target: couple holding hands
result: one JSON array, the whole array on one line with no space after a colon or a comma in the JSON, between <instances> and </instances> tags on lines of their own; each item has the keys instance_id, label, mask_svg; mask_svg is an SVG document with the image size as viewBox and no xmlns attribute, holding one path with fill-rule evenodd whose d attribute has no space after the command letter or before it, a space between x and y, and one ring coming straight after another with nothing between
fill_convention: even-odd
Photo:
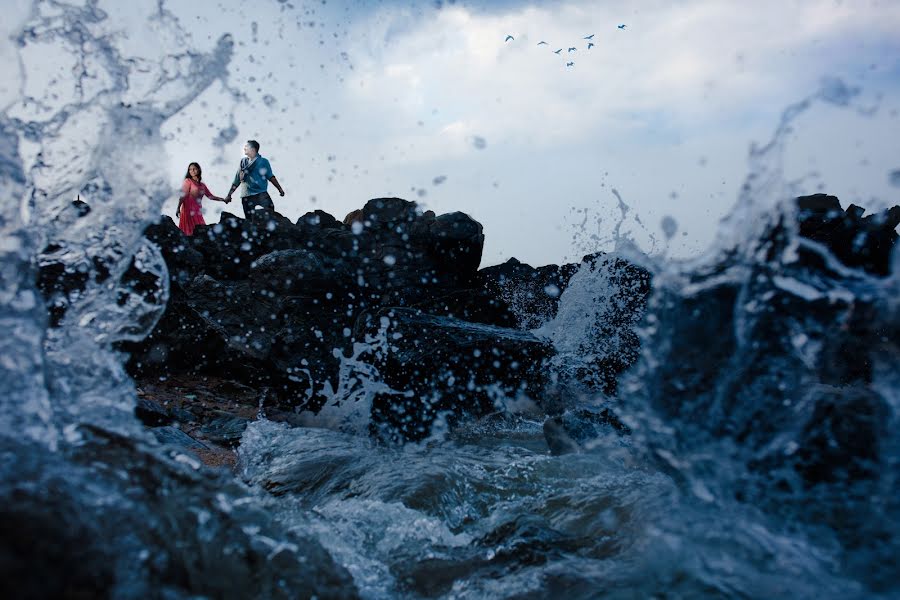
<instances>
[{"instance_id":1,"label":"couple holding hands","mask_svg":"<svg viewBox=\"0 0 900 600\"><path fill-rule=\"evenodd\" d=\"M267 190L269 180L278 189L280 196L284 196L285 192L277 180L267 159L259 155L260 144L254 140L248 140L244 147L245 156L241 161L230 190L225 198L214 196L202 181L202 171L200 165L195 162L190 163L182 186L182 192L176 212L176 216L179 220L179 228L187 235L192 235L196 225L206 225L202 215L201 201L204 196L213 200L229 203L236 189L241 188L240 194L245 218L249 219L252 212L256 210L274 211L274 204Z\"/></svg>"}]
</instances>

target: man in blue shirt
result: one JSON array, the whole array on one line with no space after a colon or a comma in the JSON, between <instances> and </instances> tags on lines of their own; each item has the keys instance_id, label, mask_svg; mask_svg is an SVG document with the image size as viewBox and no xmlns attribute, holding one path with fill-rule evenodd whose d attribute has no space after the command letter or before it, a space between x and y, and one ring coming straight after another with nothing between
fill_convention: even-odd
<instances>
[{"instance_id":1,"label":"man in blue shirt","mask_svg":"<svg viewBox=\"0 0 900 600\"><path fill-rule=\"evenodd\" d=\"M246 183L246 187L242 189L242 202L245 218L249 219L252 212L256 210L265 210L274 213L274 204L267 190L269 180L278 189L280 196L284 196L285 192L277 180L267 159L259 155L260 144L254 140L248 140L244 147L245 157L241 161L239 170L236 174L231 188L226 197L226 202L230 202L233 193L242 183Z\"/></svg>"}]
</instances>

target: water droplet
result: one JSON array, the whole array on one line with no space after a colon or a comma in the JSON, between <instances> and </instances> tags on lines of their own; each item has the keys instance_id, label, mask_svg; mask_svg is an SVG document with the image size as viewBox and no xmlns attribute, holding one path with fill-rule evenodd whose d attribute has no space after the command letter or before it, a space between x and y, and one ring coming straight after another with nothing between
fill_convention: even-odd
<instances>
[{"instance_id":1,"label":"water droplet","mask_svg":"<svg viewBox=\"0 0 900 600\"><path fill-rule=\"evenodd\" d=\"M900 169L895 169L889 173L889 181L892 186L896 187L900 187Z\"/></svg>"},{"instance_id":2,"label":"water droplet","mask_svg":"<svg viewBox=\"0 0 900 600\"><path fill-rule=\"evenodd\" d=\"M676 220L672 217L668 215L663 217L661 223L661 227L663 232L667 239L671 239L676 233L678 229L678 225Z\"/></svg>"}]
</instances>

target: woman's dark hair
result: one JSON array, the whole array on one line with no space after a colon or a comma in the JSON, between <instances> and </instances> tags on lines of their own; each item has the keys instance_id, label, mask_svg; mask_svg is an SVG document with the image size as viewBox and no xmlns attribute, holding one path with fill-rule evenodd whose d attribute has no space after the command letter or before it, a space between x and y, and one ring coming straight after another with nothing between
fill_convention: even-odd
<instances>
[{"instance_id":1,"label":"woman's dark hair","mask_svg":"<svg viewBox=\"0 0 900 600\"><path fill-rule=\"evenodd\" d=\"M198 181L202 181L202 170L199 164L195 162L191 162L188 166L185 177L187 179L191 179L190 170L190 166L196 166L198 171Z\"/></svg>"},{"instance_id":2,"label":"woman's dark hair","mask_svg":"<svg viewBox=\"0 0 900 600\"><path fill-rule=\"evenodd\" d=\"M261 145L255 140L249 140L248 139L247 144L254 148L258 153Z\"/></svg>"}]
</instances>

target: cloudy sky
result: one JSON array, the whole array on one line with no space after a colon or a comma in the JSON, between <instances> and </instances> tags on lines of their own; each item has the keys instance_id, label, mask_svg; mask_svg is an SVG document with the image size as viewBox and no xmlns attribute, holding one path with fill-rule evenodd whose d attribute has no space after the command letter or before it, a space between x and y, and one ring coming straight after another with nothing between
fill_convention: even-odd
<instances>
[{"instance_id":1,"label":"cloudy sky","mask_svg":"<svg viewBox=\"0 0 900 600\"><path fill-rule=\"evenodd\" d=\"M399 195L439 212L463 210L485 225L485 267L514 256L533 265L576 259L587 251L611 249L610 235L619 213L614 188L631 209L624 226L645 249L663 250L660 221L671 215L680 227L668 250L675 257L699 252L711 241L717 222L734 203L746 174L748 146L769 139L784 107L813 93L825 78L839 78L864 90L859 104L875 108L874 114L817 105L799 120L786 159L787 174L809 192L824 191L875 208L900 202L900 189L891 186L888 173L900 167L900 1L760 0L751 3L716 0L400 2L353 2L284 0L163 2L188 33L171 43L209 51L223 34L232 35L237 49L226 84L217 82L165 126L173 189L178 185L189 161L199 161L212 192L225 195L246 138L257 138L288 195L275 201L279 211L292 218L320 208L340 218L372 197ZM207 220L216 220L223 205L208 203ZM234 92L244 93L252 102L235 101ZM175 214L175 195L165 212Z\"/></svg>"}]
</instances>

